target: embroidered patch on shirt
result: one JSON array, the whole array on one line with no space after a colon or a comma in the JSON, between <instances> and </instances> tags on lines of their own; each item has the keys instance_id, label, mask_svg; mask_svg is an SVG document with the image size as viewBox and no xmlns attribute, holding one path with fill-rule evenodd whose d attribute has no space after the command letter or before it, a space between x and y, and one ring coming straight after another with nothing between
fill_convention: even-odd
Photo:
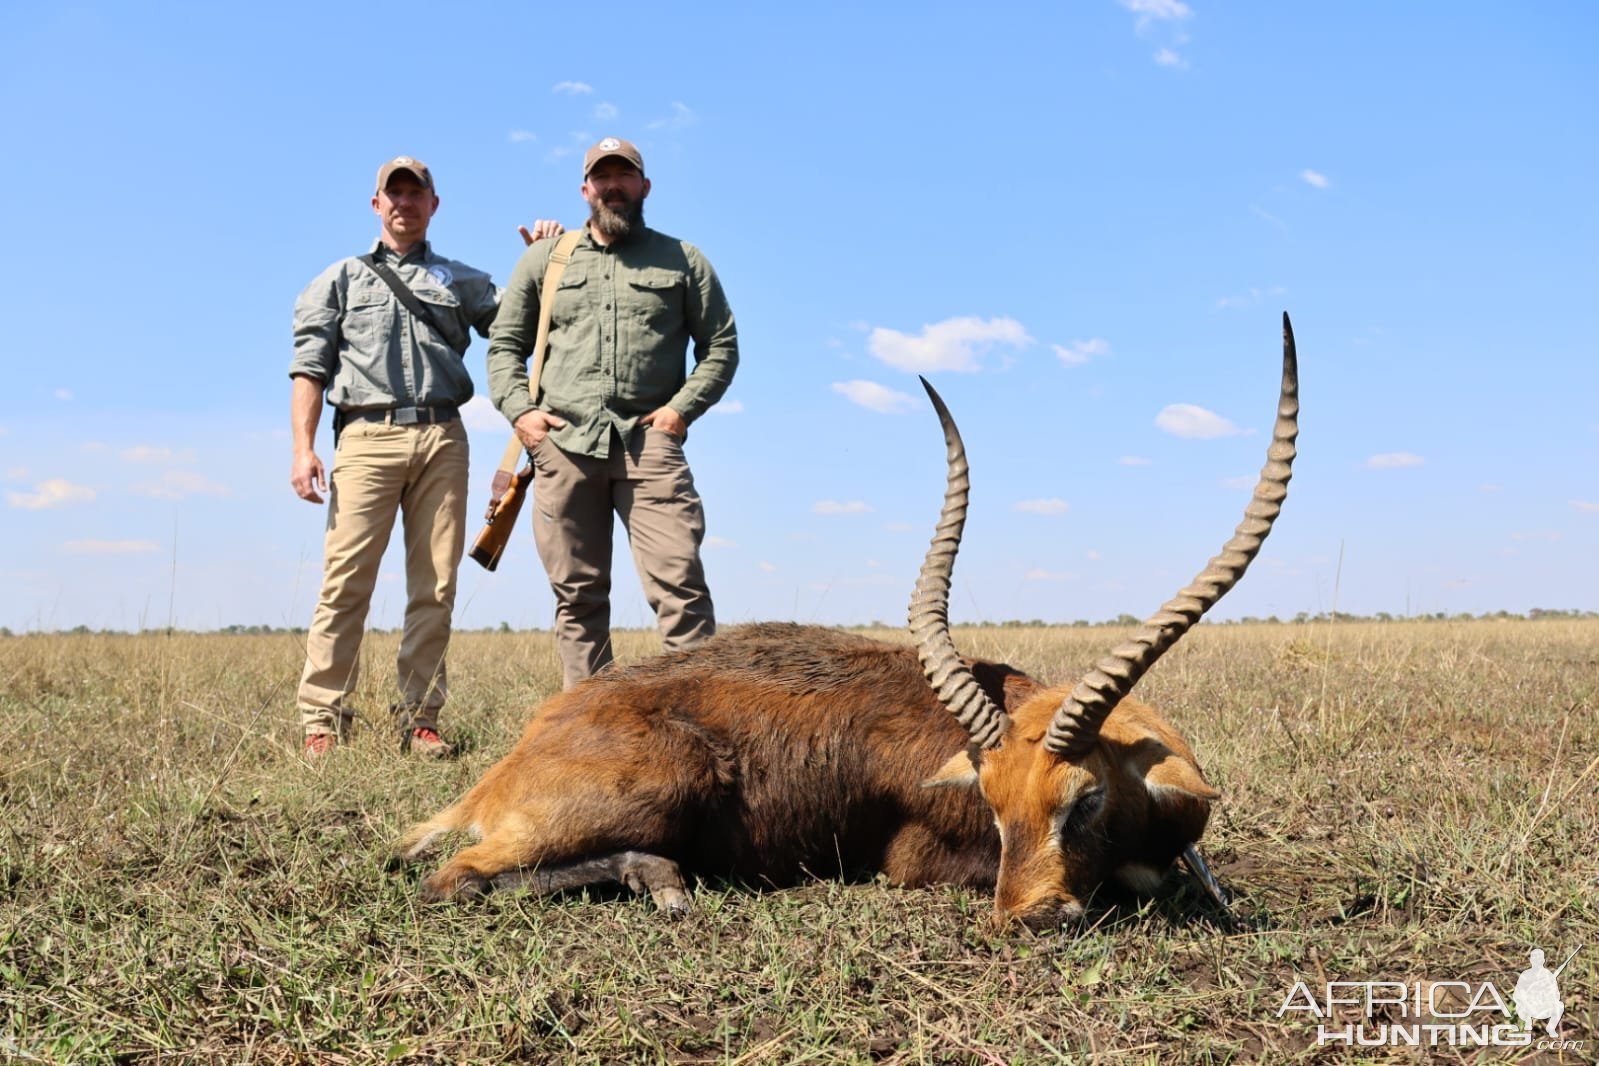
<instances>
[{"instance_id":1,"label":"embroidered patch on shirt","mask_svg":"<svg viewBox=\"0 0 1599 1066\"><path fill-rule=\"evenodd\" d=\"M428 267L427 271L441 286L448 287L453 279L453 273L445 266L436 264Z\"/></svg>"}]
</instances>

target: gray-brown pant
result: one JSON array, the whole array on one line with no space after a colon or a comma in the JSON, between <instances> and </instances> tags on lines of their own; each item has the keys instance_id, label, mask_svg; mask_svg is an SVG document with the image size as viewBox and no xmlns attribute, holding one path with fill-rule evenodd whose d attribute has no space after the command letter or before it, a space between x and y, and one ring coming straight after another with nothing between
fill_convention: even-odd
<instances>
[{"instance_id":1,"label":"gray-brown pant","mask_svg":"<svg viewBox=\"0 0 1599 1066\"><path fill-rule=\"evenodd\" d=\"M627 530L635 565L667 650L684 649L715 633L713 607L699 553L705 527L703 508L679 438L649 427L637 426L623 446L614 435L609 457L601 459L565 452L547 437L534 451L534 526L536 543L556 600L556 633L566 689L611 663L610 600L614 512Z\"/></svg>"},{"instance_id":2,"label":"gray-brown pant","mask_svg":"<svg viewBox=\"0 0 1599 1066\"><path fill-rule=\"evenodd\" d=\"M379 423L355 423L342 430L331 475L323 586L307 638L307 657L298 694L303 729L308 733L346 732L354 712L346 703L356 684L363 631L380 565L398 513L403 515L407 600L397 664L401 707L410 726L437 727L436 715L447 695L445 665L459 562L463 553L468 485L468 440L460 420L436 425L396 426Z\"/></svg>"}]
</instances>

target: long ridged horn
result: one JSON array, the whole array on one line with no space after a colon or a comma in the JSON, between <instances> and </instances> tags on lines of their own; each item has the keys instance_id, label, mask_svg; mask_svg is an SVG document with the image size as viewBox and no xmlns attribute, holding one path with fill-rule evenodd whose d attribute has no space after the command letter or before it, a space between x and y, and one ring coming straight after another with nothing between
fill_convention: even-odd
<instances>
[{"instance_id":1,"label":"long ridged horn","mask_svg":"<svg viewBox=\"0 0 1599 1066\"><path fill-rule=\"evenodd\" d=\"M909 626L916 639L923 672L940 701L983 748L993 748L1004 733L1008 719L1003 710L989 699L957 652L949 631L948 606L951 573L961 538L968 505L970 480L963 442L954 421L942 399L925 378L919 378L939 417L947 445L947 485L943 508L909 606Z\"/></svg>"},{"instance_id":2,"label":"long ridged horn","mask_svg":"<svg viewBox=\"0 0 1599 1066\"><path fill-rule=\"evenodd\" d=\"M1291 474L1299 412L1296 351L1289 315L1283 314L1283 377L1276 421L1265 464L1244 517L1232 537L1194 580L1146 622L1136 635L1097 662L1057 710L1043 743L1046 750L1066 758L1080 755L1093 745L1106 718L1145 673L1195 622L1237 583L1260 548L1280 510Z\"/></svg>"}]
</instances>

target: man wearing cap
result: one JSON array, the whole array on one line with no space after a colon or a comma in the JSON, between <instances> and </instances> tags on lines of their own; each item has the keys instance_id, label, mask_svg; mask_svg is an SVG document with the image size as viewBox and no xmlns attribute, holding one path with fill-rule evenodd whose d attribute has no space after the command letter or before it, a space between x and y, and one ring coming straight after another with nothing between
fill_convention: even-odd
<instances>
[{"instance_id":1,"label":"man wearing cap","mask_svg":"<svg viewBox=\"0 0 1599 1066\"><path fill-rule=\"evenodd\" d=\"M458 567L464 546L469 442L458 411L474 394L463 359L473 329L486 338L498 307L498 292L488 274L435 254L425 236L440 201L427 165L403 155L381 166L371 204L381 231L368 256L344 258L326 269L301 293L294 305L291 420L293 442L292 487L302 499L319 504L328 493L324 580L307 639L307 656L297 697L308 756L331 750L349 730L364 622L397 512L403 517L407 597L398 663L399 701L391 707L403 750L439 758L453 752L438 732L437 715L448 693L445 664ZM315 435L325 397L334 408L334 467L330 477L315 450Z\"/></svg>"},{"instance_id":2,"label":"man wearing cap","mask_svg":"<svg viewBox=\"0 0 1599 1066\"><path fill-rule=\"evenodd\" d=\"M524 252L507 285L491 335L488 357L490 395L533 458L535 539L555 596L558 646L567 688L611 663L610 613L613 513L624 522L640 578L668 651L688 647L715 632L714 612L700 557L706 521L683 448L688 426L723 396L739 361L734 318L714 269L695 246L644 226L643 204L651 189L640 151L629 141L607 137L586 152L581 191L591 213L552 298L548 346L536 397L529 396L527 363L538 329L542 282L555 242L541 241ZM690 373L685 359L691 340L695 363Z\"/></svg>"}]
</instances>

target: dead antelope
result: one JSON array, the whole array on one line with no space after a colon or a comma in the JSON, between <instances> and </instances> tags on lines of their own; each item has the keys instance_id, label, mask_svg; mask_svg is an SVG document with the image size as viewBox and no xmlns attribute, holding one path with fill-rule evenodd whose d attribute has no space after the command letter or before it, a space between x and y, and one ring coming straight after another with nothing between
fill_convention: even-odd
<instances>
[{"instance_id":1,"label":"dead antelope","mask_svg":"<svg viewBox=\"0 0 1599 1066\"><path fill-rule=\"evenodd\" d=\"M598 676L539 705L517 745L454 805L410 829L396 848L401 862L423 858L448 831L464 831L478 837L423 882L427 900L471 897L516 885L547 893L608 882L648 891L669 912L689 909L684 874L782 886L807 877L868 877L881 873L898 885L960 884L994 892L997 915L1043 929L1079 918L1087 895L1109 879L1148 891L1181 855L1198 862L1194 849L1216 797L1186 741L1151 707L1126 696L1145 671L1239 580L1271 528L1286 494L1297 435L1297 369L1291 328L1286 314L1279 410L1266 464L1236 533L1198 576L1073 687L1049 687L1005 665L962 658L953 647L947 616L949 583L967 509L968 469L959 432L940 398L928 387L947 440L946 500L909 609L915 649L808 625L758 624L732 629L702 645Z\"/></svg>"}]
</instances>

